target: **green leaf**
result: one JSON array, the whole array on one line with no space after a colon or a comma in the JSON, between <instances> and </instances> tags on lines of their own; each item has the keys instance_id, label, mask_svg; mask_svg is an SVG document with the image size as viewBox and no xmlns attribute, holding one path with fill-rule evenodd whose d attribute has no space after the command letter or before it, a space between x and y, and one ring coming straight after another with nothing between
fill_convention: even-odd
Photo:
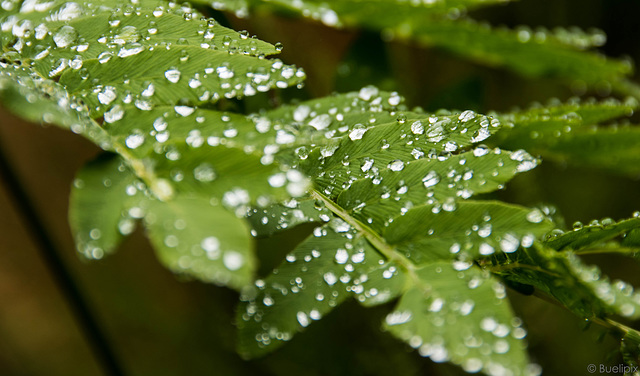
<instances>
[{"instance_id":1,"label":"green leaf","mask_svg":"<svg viewBox=\"0 0 640 376\"><path fill-rule=\"evenodd\" d=\"M369 272L388 267L380 256L364 239L355 237L349 225L340 220L335 220L325 226L316 228L312 234L287 256L285 261L265 279L256 281L256 288L244 294L245 303L239 307L237 323L239 332L238 351L246 357L255 357L274 350L292 338L294 334L327 314L352 294L364 300L386 293L373 287L365 289L363 285L368 279Z\"/></svg>"},{"instance_id":2,"label":"green leaf","mask_svg":"<svg viewBox=\"0 0 640 376\"><path fill-rule=\"evenodd\" d=\"M640 157L633 146L638 140L639 131L636 126L623 125L619 126L597 127L599 123L625 116L630 116L639 105L635 98L622 102L613 99L603 102L573 102L565 104L553 104L549 106L532 108L530 110L497 116L505 125L491 141L505 148L524 148L533 153L542 155L546 159L583 166L593 166L633 176L639 173Z\"/></svg>"},{"instance_id":3,"label":"green leaf","mask_svg":"<svg viewBox=\"0 0 640 376\"><path fill-rule=\"evenodd\" d=\"M640 293L635 292L633 286L621 280L610 281L608 277L603 274L597 266L588 266L583 263L577 255L567 251L564 255L568 266L574 275L578 278L580 282L587 286L606 308L609 314L613 313L634 320L640 318Z\"/></svg>"},{"instance_id":4,"label":"green leaf","mask_svg":"<svg viewBox=\"0 0 640 376\"><path fill-rule=\"evenodd\" d=\"M621 352L626 365L630 366L629 368L629 372L626 372L625 375L632 376L638 376L639 373L638 370L640 366L640 333L636 330L629 328L625 328L627 331L623 337L621 341Z\"/></svg>"},{"instance_id":5,"label":"green leaf","mask_svg":"<svg viewBox=\"0 0 640 376\"><path fill-rule=\"evenodd\" d=\"M607 37L600 31L587 33L577 28L555 30L551 32L543 28L532 29L524 26L516 29L494 28L485 23L475 21L464 16L460 10L500 3L496 1L441 1L433 3L419 3L395 0L348 1L328 2L281 0L253 0L248 3L258 6L277 9L283 8L300 16L318 20L329 26L359 28L381 32L383 39L387 41L398 40L416 42L425 46L442 48L484 65L508 68L522 75L533 78L542 77L554 78L570 84L577 80L591 86L605 83L620 93L639 96L638 86L625 78L633 73L632 65L626 61L607 58L588 49L603 45Z\"/></svg>"},{"instance_id":6,"label":"green leaf","mask_svg":"<svg viewBox=\"0 0 640 376\"><path fill-rule=\"evenodd\" d=\"M97 125L91 121L88 114L79 103L77 99L72 97L56 82L42 78L28 69L6 65L0 63L0 98L6 108L32 122L53 124L73 131L77 133L83 133L90 139L97 143L101 143L103 133Z\"/></svg>"},{"instance_id":7,"label":"green leaf","mask_svg":"<svg viewBox=\"0 0 640 376\"><path fill-rule=\"evenodd\" d=\"M104 154L97 159L87 164L77 174L70 196L69 221L78 252L90 259L99 259L115 250L125 236L129 235L135 228L136 221L141 215L140 203L147 199L143 194L145 187L132 173L121 158L111 154Z\"/></svg>"},{"instance_id":8,"label":"green leaf","mask_svg":"<svg viewBox=\"0 0 640 376\"><path fill-rule=\"evenodd\" d=\"M633 287L622 281L610 281L608 277L604 276L598 267L585 265L576 254L570 251L560 252L537 243L531 247L511 255L499 255L490 268L491 271L509 281L529 285L549 296L553 297L568 309L577 315L586 319L598 319L615 314L632 319L640 317L640 294L634 292Z\"/></svg>"},{"instance_id":9,"label":"green leaf","mask_svg":"<svg viewBox=\"0 0 640 376\"><path fill-rule=\"evenodd\" d=\"M495 114L505 125L495 138L506 139L514 142L522 135L532 132L537 132L540 137L551 137L553 132L563 130L566 126L579 127L594 125L618 118L632 115L639 105L637 99L629 98L623 102L613 98L598 102L594 99L583 101L576 98L564 103L554 100L550 101L547 105L535 104L528 109L504 114Z\"/></svg>"},{"instance_id":10,"label":"green leaf","mask_svg":"<svg viewBox=\"0 0 640 376\"><path fill-rule=\"evenodd\" d=\"M222 200L212 199L205 195L197 195L197 189L192 189L190 193L178 194L165 202L155 199L148 189L129 169L124 161L116 156L106 155L90 163L81 170L76 179L70 200L70 221L79 252L89 258L102 258L104 254L112 253L123 239L134 230L136 219L143 218L151 240L161 262L175 272L192 276L201 280L240 289L250 282L255 271L256 263L247 223L221 205L246 199L242 192L236 190L227 192Z\"/></svg>"},{"instance_id":11,"label":"green leaf","mask_svg":"<svg viewBox=\"0 0 640 376\"><path fill-rule=\"evenodd\" d=\"M640 128L636 126L619 126L621 127L598 128L582 132L569 133L560 137L551 144L544 146L544 151L539 150L551 159L562 162L580 166L595 167L634 177L640 175L640 152L636 147L640 141Z\"/></svg>"},{"instance_id":12,"label":"green leaf","mask_svg":"<svg viewBox=\"0 0 640 376\"><path fill-rule=\"evenodd\" d=\"M539 211L497 202L485 201L462 201L449 207L445 204L442 208L429 205L419 206L409 210L404 215L395 217L383 234L388 243L415 263L433 262L438 260L462 258L464 260L493 255L497 251L508 253L516 252L520 246L527 247L552 228L552 223L543 217ZM469 263L461 260L460 267L470 267Z\"/></svg>"},{"instance_id":13,"label":"green leaf","mask_svg":"<svg viewBox=\"0 0 640 376\"><path fill-rule=\"evenodd\" d=\"M131 103L144 110L165 104L175 104L182 100L192 104L215 101L224 97L229 98L250 95L276 87L282 88L300 83L304 77L304 72L277 60L269 60L258 58L277 53L274 46L220 26L212 19L206 19L193 9L167 4L146 1L135 7L126 2L109 2L97 7L89 3L73 3L77 9L67 12L69 16L59 17L59 6L39 15L41 19L33 19L33 13L16 13L12 22L21 27L16 40L2 47L14 49L24 64L28 64L43 77L58 78L70 94L82 98L94 116L98 116L114 106Z\"/></svg>"},{"instance_id":14,"label":"green leaf","mask_svg":"<svg viewBox=\"0 0 640 376\"><path fill-rule=\"evenodd\" d=\"M398 171L402 170L407 162L425 157L446 159L448 153L454 152L471 144L483 141L499 128L499 122L470 111L466 111L461 114L440 116L431 116L423 114L404 112L400 114L398 120L387 121L368 125L355 124L339 144L320 147L310 153L308 159L301 163L301 169L311 176L318 176L314 182L328 195L335 197L348 186L349 179L359 179L383 169Z\"/></svg>"},{"instance_id":15,"label":"green leaf","mask_svg":"<svg viewBox=\"0 0 640 376\"><path fill-rule=\"evenodd\" d=\"M273 156L266 153L270 141L274 141L275 132L261 134L255 130L255 124L249 119L242 116L184 106L158 107L148 111L139 111L129 106L120 108L120 112L104 126L116 150L131 162L140 166L139 175L148 175L148 184L152 187L161 178L167 199L177 192L195 192L224 200L224 195L240 188L243 197L238 204L227 202L228 207L238 207L260 199L263 206L274 198L281 199L304 194L307 184L306 179L297 171L289 170L274 162Z\"/></svg>"},{"instance_id":16,"label":"green leaf","mask_svg":"<svg viewBox=\"0 0 640 376\"><path fill-rule=\"evenodd\" d=\"M414 20L434 16L441 16L451 12L473 9L507 2L512 0L449 0L430 2L409 2L401 0L345 0L329 3L325 1L311 0L298 1L294 0L246 0L240 1L228 0L214 2L215 9L246 13L249 6L258 7L263 4L288 10L321 22L328 26L340 26L347 25L352 26L362 25L381 28L385 25L402 23L410 19ZM197 0L199 2L210 5L202 0Z\"/></svg>"},{"instance_id":17,"label":"green leaf","mask_svg":"<svg viewBox=\"0 0 640 376\"><path fill-rule=\"evenodd\" d=\"M212 205L207 198L180 196L168 202L149 200L144 222L149 232L149 237L161 262L174 272L188 274L202 280L239 289L248 285L251 281L256 267L256 263L249 234L249 228L245 222L219 205Z\"/></svg>"},{"instance_id":18,"label":"green leaf","mask_svg":"<svg viewBox=\"0 0 640 376\"><path fill-rule=\"evenodd\" d=\"M586 248L594 248L608 241L618 237L623 236L623 242L629 232L640 228L640 218L632 218L615 222L610 219L606 219L601 222L595 221L586 226L583 226L556 236L545 241L546 245L557 250L580 250Z\"/></svg>"},{"instance_id":19,"label":"green leaf","mask_svg":"<svg viewBox=\"0 0 640 376\"><path fill-rule=\"evenodd\" d=\"M466 199L475 194L490 192L499 189L517 173L525 171L536 166L536 161L524 151L513 153L496 149L492 150L481 146L471 151L448 157L425 158L406 163L402 171L394 171L388 168L380 170L378 173L353 181L350 186L339 195L336 202L346 210L353 212L355 217L370 224L375 228L384 228L396 214L391 208L404 208L404 212L415 205L434 204L439 206L456 198Z\"/></svg>"},{"instance_id":20,"label":"green leaf","mask_svg":"<svg viewBox=\"0 0 640 376\"><path fill-rule=\"evenodd\" d=\"M408 32L409 38L418 40L422 44L443 48L486 65L508 68L524 76L532 78L540 77L553 78L570 84L574 80L581 80L589 86L609 82L616 89L621 89L626 77L633 72L632 66L627 62L612 59L593 52L585 51L590 47L604 40L602 33L589 38L584 32L576 33L561 29L561 35L555 35L546 31L535 31L525 28L514 30L496 28L468 19L463 18L455 22L446 20L424 23L414 26L415 29ZM398 35L404 39L403 31L399 30Z\"/></svg>"},{"instance_id":21,"label":"green leaf","mask_svg":"<svg viewBox=\"0 0 640 376\"><path fill-rule=\"evenodd\" d=\"M474 266L464 271L454 269L450 262L436 262L416 270L417 283L405 293L393 311L386 316L385 329L418 350L420 354L438 363L448 361L461 366L467 372L483 372L489 374L521 374L528 366L527 356L523 339L527 332L521 327L522 322L514 316L506 299L505 287L489 274Z\"/></svg>"},{"instance_id":22,"label":"green leaf","mask_svg":"<svg viewBox=\"0 0 640 376\"><path fill-rule=\"evenodd\" d=\"M312 222L327 222L330 220L332 213L317 201L310 198L304 198L300 199L293 199L280 204L275 204L263 209L257 208L253 208L249 212L247 217L253 228L255 236L268 236L283 230L294 227L300 224Z\"/></svg>"}]
</instances>

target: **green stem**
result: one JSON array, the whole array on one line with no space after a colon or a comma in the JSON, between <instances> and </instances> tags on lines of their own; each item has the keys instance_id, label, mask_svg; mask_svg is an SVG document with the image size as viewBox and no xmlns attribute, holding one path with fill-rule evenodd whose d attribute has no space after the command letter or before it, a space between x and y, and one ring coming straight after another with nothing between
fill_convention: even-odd
<instances>
[{"instance_id":1,"label":"green stem","mask_svg":"<svg viewBox=\"0 0 640 376\"><path fill-rule=\"evenodd\" d=\"M397 251L393 246L388 244L380 235L368 226L354 218L345 210L321 193L314 189L310 192L312 198L322 201L328 209L351 226L367 240L382 255L389 260L394 262L406 271L409 276L414 280L415 284L419 286L425 291L429 291L432 289L425 285L416 273L417 268L411 261Z\"/></svg>"},{"instance_id":2,"label":"green stem","mask_svg":"<svg viewBox=\"0 0 640 376\"><path fill-rule=\"evenodd\" d=\"M493 273L498 273L515 269L526 269L533 270L538 272L543 273L556 277L560 278L561 276L559 274L553 273L538 266L523 264L518 262L514 262L509 264L503 264L488 266L482 266L487 269Z\"/></svg>"},{"instance_id":3,"label":"green stem","mask_svg":"<svg viewBox=\"0 0 640 376\"><path fill-rule=\"evenodd\" d=\"M572 251L577 255L588 255L609 254L631 254L638 253L638 249L628 248L613 248L611 249L594 249L584 250Z\"/></svg>"}]
</instances>

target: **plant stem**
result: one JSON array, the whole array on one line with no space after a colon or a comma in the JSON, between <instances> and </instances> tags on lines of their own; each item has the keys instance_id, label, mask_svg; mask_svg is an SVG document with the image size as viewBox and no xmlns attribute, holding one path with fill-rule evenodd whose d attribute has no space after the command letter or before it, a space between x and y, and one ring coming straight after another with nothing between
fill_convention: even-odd
<instances>
[{"instance_id":1,"label":"plant stem","mask_svg":"<svg viewBox=\"0 0 640 376\"><path fill-rule=\"evenodd\" d=\"M385 257L389 260L394 262L404 269L417 285L421 287L425 292L429 292L431 288L425 285L417 274L415 264L399 253L394 247L390 245L376 232L366 225L354 218L342 208L324 195L313 188L310 196L323 202L329 210L342 219L359 232L376 249Z\"/></svg>"},{"instance_id":2,"label":"plant stem","mask_svg":"<svg viewBox=\"0 0 640 376\"><path fill-rule=\"evenodd\" d=\"M20 181L19 177L10 164L8 159L1 146L0 139L0 177L4 184L11 201L22 220L26 230L30 233L35 245L76 318L87 342L88 342L102 368L105 375L114 376L124 375L122 368L104 333L93 316L88 304L62 259L61 254L48 232Z\"/></svg>"}]
</instances>

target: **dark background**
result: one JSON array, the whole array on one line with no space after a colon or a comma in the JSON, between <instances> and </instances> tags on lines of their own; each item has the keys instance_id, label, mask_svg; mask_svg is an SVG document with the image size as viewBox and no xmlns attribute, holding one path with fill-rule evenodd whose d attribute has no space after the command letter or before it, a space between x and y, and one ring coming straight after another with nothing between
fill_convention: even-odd
<instances>
[{"instance_id":1,"label":"dark background","mask_svg":"<svg viewBox=\"0 0 640 376\"><path fill-rule=\"evenodd\" d=\"M380 322L392 306L364 309L353 303L346 303L275 353L260 360L246 362L235 355L233 316L237 296L234 291L176 277L159 265L141 229L135 232L115 255L91 264L76 256L67 223L68 194L76 170L101 151L80 137L57 128L27 124L0 108L0 146L9 157L37 210L59 248L71 274L108 337L127 375L459 375L459 369L422 359L403 344L380 331ZM410 104L430 109L444 108L473 109L480 111L503 110L555 97L565 100L574 94L565 86L543 80L526 80L502 70L486 68L437 50L425 50L400 43L384 44L376 34L332 30L321 25L285 18L264 16L249 22L228 17L225 21L237 29L246 29L271 43L282 42L285 46L281 59L305 67L310 77L304 90L294 94L307 97L355 89L370 83L406 95ZM86 376L103 374L66 302L56 285L4 186L0 184L0 375ZM552 202L569 223L606 217L621 219L640 209L639 180L599 171L546 164L512 182L499 198L528 205ZM513 292L511 296L514 308L528 326L531 358L543 366L546 375L586 375L587 364L619 364L615 341L600 328L587 326L581 319L554 305ZM640 62L640 0L524 0L472 13L475 18L510 26L525 25L598 27L610 37L602 52L615 57L626 55ZM258 243L264 273L310 230L306 226ZM609 256L587 260L599 263L611 275L640 285L638 262ZM260 103L259 99L246 101L248 110ZM287 90L281 97L294 96Z\"/></svg>"}]
</instances>

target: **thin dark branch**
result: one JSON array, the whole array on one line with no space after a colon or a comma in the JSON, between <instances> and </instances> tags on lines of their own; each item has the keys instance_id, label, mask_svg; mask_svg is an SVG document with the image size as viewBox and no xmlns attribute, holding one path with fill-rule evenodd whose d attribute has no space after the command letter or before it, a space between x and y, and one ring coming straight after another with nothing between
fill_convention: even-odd
<instances>
[{"instance_id":1,"label":"thin dark branch","mask_svg":"<svg viewBox=\"0 0 640 376\"><path fill-rule=\"evenodd\" d=\"M104 333L93 316L88 305L61 257L58 248L54 243L20 181L19 177L12 167L4 150L0 138L0 179L4 183L8 195L24 224L58 286L70 307L85 338L89 344L103 370L105 375L112 376L124 375L122 368Z\"/></svg>"}]
</instances>

